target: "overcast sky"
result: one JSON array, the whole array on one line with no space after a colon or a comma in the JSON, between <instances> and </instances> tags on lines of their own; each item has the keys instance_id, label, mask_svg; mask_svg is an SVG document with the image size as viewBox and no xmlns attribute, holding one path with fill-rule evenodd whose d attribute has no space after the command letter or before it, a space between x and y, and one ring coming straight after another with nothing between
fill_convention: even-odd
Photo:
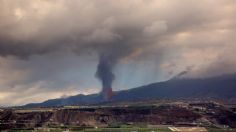
<instances>
[{"instance_id":1,"label":"overcast sky","mask_svg":"<svg viewBox=\"0 0 236 132\"><path fill-rule=\"evenodd\" d=\"M0 106L15 105L20 105L32 102L40 102L49 99L69 96L70 95L95 93L101 91L101 84L95 76L97 65L101 54L106 53L116 56L116 62L113 69L115 76L113 86L113 90L121 90L135 87L154 82L166 80L182 72L182 77L191 78L201 78L235 73L236 69L236 13L236 0L115 0L0 0Z\"/></svg>"}]
</instances>

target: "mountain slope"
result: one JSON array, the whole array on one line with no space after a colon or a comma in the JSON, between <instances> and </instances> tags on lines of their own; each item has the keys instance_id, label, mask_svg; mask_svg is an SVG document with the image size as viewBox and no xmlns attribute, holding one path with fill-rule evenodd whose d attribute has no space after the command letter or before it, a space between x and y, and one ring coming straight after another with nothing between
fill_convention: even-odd
<instances>
[{"instance_id":1,"label":"mountain slope","mask_svg":"<svg viewBox=\"0 0 236 132\"><path fill-rule=\"evenodd\" d=\"M149 85L143 86L125 91L122 91L113 98L116 100L133 100L156 98L168 98L172 99L183 98L219 98L223 99L236 98L236 77L235 75L232 75L228 76L224 76L211 78L203 79L178 79L166 81L165 82L155 83Z\"/></svg>"},{"instance_id":2,"label":"mountain slope","mask_svg":"<svg viewBox=\"0 0 236 132\"><path fill-rule=\"evenodd\" d=\"M236 99L236 75L225 75L223 76L216 77L201 79L174 79L162 82L160 82L127 90L119 91L115 92L113 97L111 101L117 102L122 101L134 101L138 100L157 99L172 99L191 98L200 98L205 99L209 98L226 99ZM92 94L90 95L79 95L73 96L66 98L55 99L46 101L42 103L28 104L24 107L37 107L41 106L46 107L52 106L75 105L81 105L96 104L104 102L102 98L99 94Z\"/></svg>"}]
</instances>

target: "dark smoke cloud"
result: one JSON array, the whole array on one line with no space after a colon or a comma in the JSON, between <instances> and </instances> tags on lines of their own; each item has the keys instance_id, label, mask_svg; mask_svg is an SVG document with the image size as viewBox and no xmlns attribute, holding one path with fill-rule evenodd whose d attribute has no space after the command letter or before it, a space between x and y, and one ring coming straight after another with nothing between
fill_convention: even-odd
<instances>
[{"instance_id":1,"label":"dark smoke cloud","mask_svg":"<svg viewBox=\"0 0 236 132\"><path fill-rule=\"evenodd\" d=\"M95 76L101 81L103 90L102 91L107 90L105 89L110 89L112 88L112 84L115 78L114 69L117 64L120 61L125 57L132 53L135 48L137 48L138 44L136 46L131 44L128 44L126 41L128 41L128 39L126 40L122 40L112 43L108 44L104 47L101 47L101 48L98 52L99 55L97 69Z\"/></svg>"},{"instance_id":2,"label":"dark smoke cloud","mask_svg":"<svg viewBox=\"0 0 236 132\"><path fill-rule=\"evenodd\" d=\"M102 54L99 59L99 63L97 67L96 77L101 80L103 89L108 88L112 88L112 83L115 78L115 76L113 72L113 69L116 62L113 61L117 61L112 59L111 55Z\"/></svg>"}]
</instances>

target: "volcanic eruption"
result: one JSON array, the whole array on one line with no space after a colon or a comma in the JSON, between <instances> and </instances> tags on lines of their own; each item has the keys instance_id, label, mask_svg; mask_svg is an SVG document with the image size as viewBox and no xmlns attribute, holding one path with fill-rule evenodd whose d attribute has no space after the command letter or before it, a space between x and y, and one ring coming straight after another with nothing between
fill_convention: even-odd
<instances>
[{"instance_id":1,"label":"volcanic eruption","mask_svg":"<svg viewBox=\"0 0 236 132\"><path fill-rule=\"evenodd\" d=\"M108 46L106 47L102 47L102 48L98 53L99 57L99 61L97 66L97 70L95 75L100 81L102 85L101 95L102 95L104 101L110 101L112 97L113 93L112 88L112 84L115 78L115 74L113 73L114 69L115 66L122 61L122 59L135 56L139 48L137 48L133 45L131 45L127 43L122 43L112 43Z\"/></svg>"},{"instance_id":2,"label":"volcanic eruption","mask_svg":"<svg viewBox=\"0 0 236 132\"><path fill-rule=\"evenodd\" d=\"M112 71L115 63L114 64L114 59L112 59L112 55L105 54L101 54L103 55L100 55L99 62L97 68L96 77L101 81L102 85L102 89L101 93L103 97L104 100L107 101L111 99L113 93L112 90L112 83L115 78L115 77Z\"/></svg>"}]
</instances>

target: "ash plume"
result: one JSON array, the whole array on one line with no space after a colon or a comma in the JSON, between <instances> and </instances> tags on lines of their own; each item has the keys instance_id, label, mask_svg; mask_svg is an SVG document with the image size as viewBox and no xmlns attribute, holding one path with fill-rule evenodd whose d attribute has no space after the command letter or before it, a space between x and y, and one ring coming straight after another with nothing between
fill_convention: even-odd
<instances>
[{"instance_id":1,"label":"ash plume","mask_svg":"<svg viewBox=\"0 0 236 132\"><path fill-rule=\"evenodd\" d=\"M174 80L179 79L183 77L184 77L184 75L188 74L189 71L183 71L179 73L173 77L172 78L171 80Z\"/></svg>"},{"instance_id":2,"label":"ash plume","mask_svg":"<svg viewBox=\"0 0 236 132\"><path fill-rule=\"evenodd\" d=\"M112 71L115 63L111 56L110 56L103 54L102 54L99 59L99 62L97 68L96 77L101 81L102 85L103 90L104 89L113 87L112 86L112 83L115 78L115 76Z\"/></svg>"},{"instance_id":3,"label":"ash plume","mask_svg":"<svg viewBox=\"0 0 236 132\"><path fill-rule=\"evenodd\" d=\"M99 58L97 68L95 75L101 82L102 86L101 94L105 100L106 101L110 100L112 96L112 84L115 78L114 69L114 68L119 61L126 56L132 53L133 47L125 43L121 45L121 44L114 43L107 47L102 47L105 49L99 54Z\"/></svg>"},{"instance_id":4,"label":"ash plume","mask_svg":"<svg viewBox=\"0 0 236 132\"><path fill-rule=\"evenodd\" d=\"M111 98L112 94L112 83L115 78L115 76L112 70L113 70L113 68L115 64L115 63L111 56L105 54L101 54L103 55L100 55L99 62L97 68L96 77L101 81L102 85L102 89L101 94L102 94L104 99L107 100L109 100Z\"/></svg>"}]
</instances>

